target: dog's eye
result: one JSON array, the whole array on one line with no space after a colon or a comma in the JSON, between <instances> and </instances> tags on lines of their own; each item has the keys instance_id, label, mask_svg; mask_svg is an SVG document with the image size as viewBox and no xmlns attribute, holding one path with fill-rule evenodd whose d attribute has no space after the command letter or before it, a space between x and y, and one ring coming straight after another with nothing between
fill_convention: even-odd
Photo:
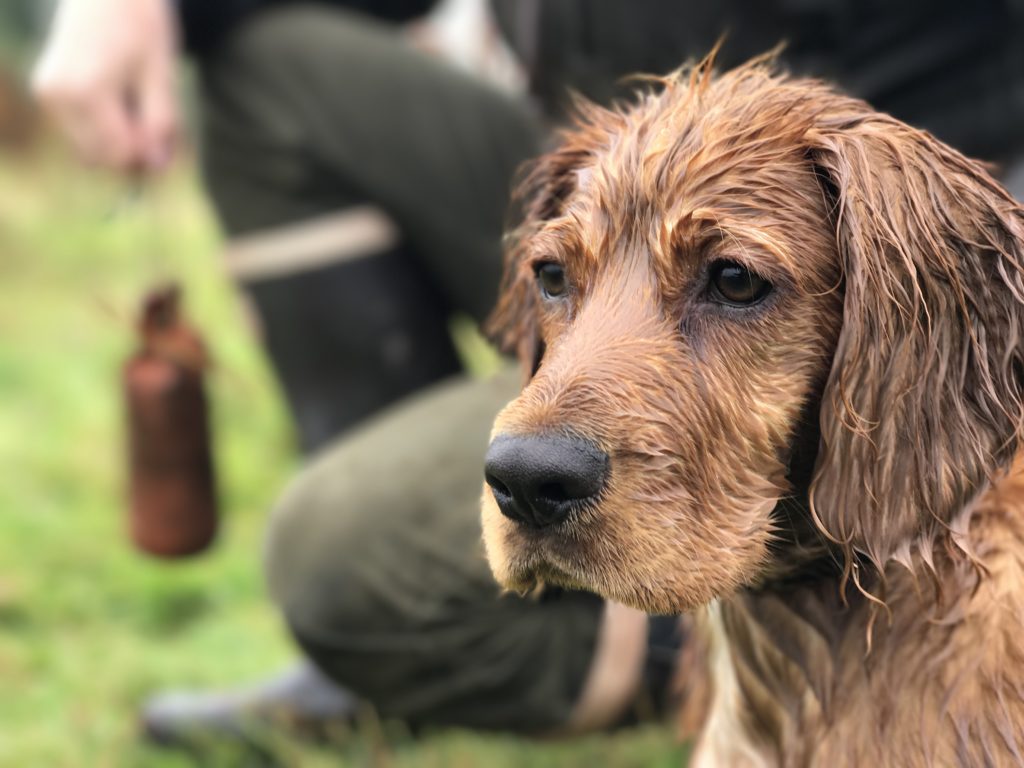
<instances>
[{"instance_id":1,"label":"dog's eye","mask_svg":"<svg viewBox=\"0 0 1024 768\"><path fill-rule=\"evenodd\" d=\"M735 306L749 306L757 303L771 292L772 286L770 282L736 262L728 261L719 261L712 266L710 278L709 292L712 299L720 303Z\"/></svg>"},{"instance_id":2,"label":"dog's eye","mask_svg":"<svg viewBox=\"0 0 1024 768\"><path fill-rule=\"evenodd\" d=\"M563 295L567 289L567 283L565 274L563 268L559 265L551 262L547 262L539 265L536 269L536 276L542 292L546 298L555 298Z\"/></svg>"}]
</instances>

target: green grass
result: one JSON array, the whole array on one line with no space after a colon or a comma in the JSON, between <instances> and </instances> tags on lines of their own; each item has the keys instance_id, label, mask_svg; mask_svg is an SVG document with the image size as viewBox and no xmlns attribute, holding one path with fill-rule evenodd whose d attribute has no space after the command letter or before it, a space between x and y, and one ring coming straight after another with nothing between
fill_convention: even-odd
<instances>
[{"instance_id":1,"label":"green grass","mask_svg":"<svg viewBox=\"0 0 1024 768\"><path fill-rule=\"evenodd\" d=\"M293 649L264 593L260 568L261 536L268 508L297 465L287 418L237 297L217 263L217 236L189 169L181 170L132 204L117 184L79 170L59 156L22 160L0 157L0 766L178 766L192 764L182 756L147 748L138 738L134 712L148 693L166 686L216 686L256 680L288 664ZM167 275L183 281L188 313L209 339L216 365L210 380L225 528L215 550L199 558L175 564L150 560L133 551L126 536L119 375L121 363L131 349L134 306L146 286ZM666 729L655 727L568 742L540 742L462 732L436 733L417 740L379 725L368 715L364 724L328 750L285 739L273 743L278 756L287 765L430 766L676 766L685 755ZM239 762L224 754L213 765ZM473 359L487 367L478 348Z\"/></svg>"}]
</instances>

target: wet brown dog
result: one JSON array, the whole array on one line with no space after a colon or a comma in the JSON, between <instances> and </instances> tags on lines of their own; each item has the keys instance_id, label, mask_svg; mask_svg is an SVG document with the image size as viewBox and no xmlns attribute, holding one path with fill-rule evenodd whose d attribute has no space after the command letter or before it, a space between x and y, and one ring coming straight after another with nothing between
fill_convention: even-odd
<instances>
[{"instance_id":1,"label":"wet brown dog","mask_svg":"<svg viewBox=\"0 0 1024 768\"><path fill-rule=\"evenodd\" d=\"M530 178L526 221L510 238L504 291L493 322L501 341L518 352L533 375L522 394L498 416L488 457L483 517L488 556L499 582L520 591L544 582L585 588L647 611L673 613L701 608L714 694L695 760L701 765L1019 765L1024 754L1024 463L1016 459L1024 410L1024 210L979 166L931 137L817 83L783 78L762 61L716 77L707 63L667 78L635 104L610 111L588 106L560 149L541 159Z\"/></svg>"}]
</instances>

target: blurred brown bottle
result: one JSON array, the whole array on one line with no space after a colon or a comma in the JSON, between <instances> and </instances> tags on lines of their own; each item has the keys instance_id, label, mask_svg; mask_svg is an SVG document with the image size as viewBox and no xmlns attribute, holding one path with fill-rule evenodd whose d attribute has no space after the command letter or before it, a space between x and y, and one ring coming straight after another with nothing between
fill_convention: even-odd
<instances>
[{"instance_id":1,"label":"blurred brown bottle","mask_svg":"<svg viewBox=\"0 0 1024 768\"><path fill-rule=\"evenodd\" d=\"M163 557L182 557L200 552L213 541L217 528L217 506L204 375L208 362L203 341L179 316L180 291L176 285L155 289L144 298L139 326L141 346L126 364L122 375L127 408L131 531L135 544L144 552Z\"/></svg>"}]
</instances>

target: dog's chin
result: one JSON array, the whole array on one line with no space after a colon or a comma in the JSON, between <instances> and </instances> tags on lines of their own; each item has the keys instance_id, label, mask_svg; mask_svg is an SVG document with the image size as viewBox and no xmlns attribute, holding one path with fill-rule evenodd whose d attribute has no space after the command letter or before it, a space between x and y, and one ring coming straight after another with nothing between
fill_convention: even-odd
<instances>
[{"instance_id":1,"label":"dog's chin","mask_svg":"<svg viewBox=\"0 0 1024 768\"><path fill-rule=\"evenodd\" d=\"M569 589L590 591L600 593L600 589L583 574L575 573L570 565L560 562L558 556L553 556L544 543L551 537L545 532L527 530L502 515L488 488L483 495L483 538L487 557L495 579L505 589L525 595L545 586L554 586Z\"/></svg>"},{"instance_id":2,"label":"dog's chin","mask_svg":"<svg viewBox=\"0 0 1024 768\"><path fill-rule=\"evenodd\" d=\"M591 590L613 601L652 615L679 615L690 612L706 604L717 597L701 591L688 589L676 589L646 585L636 584L631 581L627 577L612 584L606 589L595 588Z\"/></svg>"},{"instance_id":3,"label":"dog's chin","mask_svg":"<svg viewBox=\"0 0 1024 768\"><path fill-rule=\"evenodd\" d=\"M605 568L593 569L581 567L581 559L566 552L567 540L563 532L527 530L503 516L489 493L485 492L483 504L483 536L487 557L496 580L505 589L523 595L531 594L544 587L555 587L592 592L605 598L648 613L674 615L691 611L731 590L729 585L722 585L723 590L716 590L704 579L696 579L690 585L684 577L657 583L638 580L637 574L627 569L608 569L607 558L595 557L598 562L605 561Z\"/></svg>"},{"instance_id":4,"label":"dog's chin","mask_svg":"<svg viewBox=\"0 0 1024 768\"><path fill-rule=\"evenodd\" d=\"M600 593L594 586L586 584L564 572L556 565L543 560L538 560L529 566L517 568L508 573L508 578L499 580L506 589L522 595L534 594L548 587L556 587L570 590Z\"/></svg>"}]
</instances>

